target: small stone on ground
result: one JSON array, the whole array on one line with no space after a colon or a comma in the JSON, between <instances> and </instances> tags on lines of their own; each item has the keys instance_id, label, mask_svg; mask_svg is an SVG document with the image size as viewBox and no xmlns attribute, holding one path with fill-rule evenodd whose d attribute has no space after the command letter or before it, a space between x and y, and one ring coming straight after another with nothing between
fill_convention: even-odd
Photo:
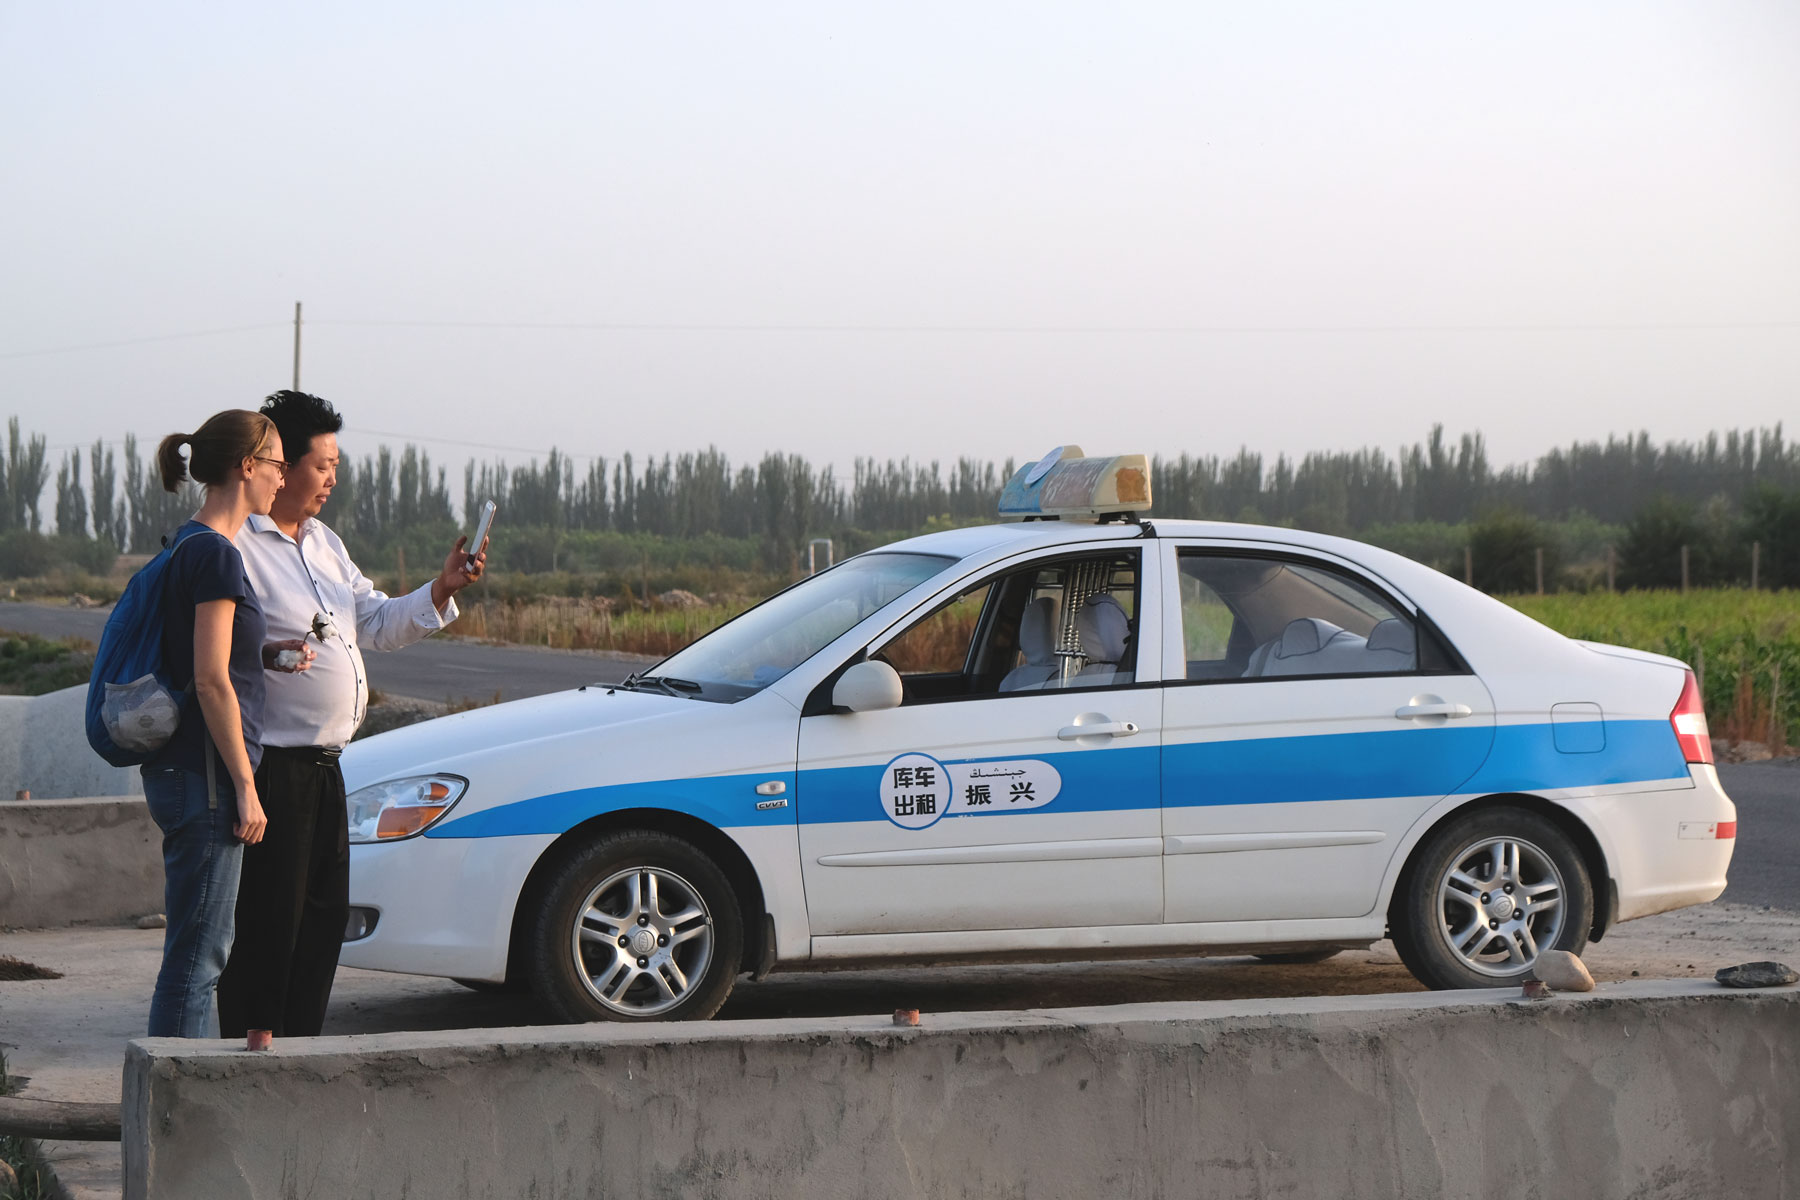
<instances>
[{"instance_id":1,"label":"small stone on ground","mask_svg":"<svg viewBox=\"0 0 1800 1200\"><path fill-rule=\"evenodd\" d=\"M166 915L159 913L147 915L139 918L136 923L136 927L140 929L158 929L166 927Z\"/></svg>"},{"instance_id":2,"label":"small stone on ground","mask_svg":"<svg viewBox=\"0 0 1800 1200\"><path fill-rule=\"evenodd\" d=\"M1715 980L1723 986L1741 988L1784 986L1800 982L1800 976L1793 968L1781 963L1770 961L1758 961L1720 969L1715 975Z\"/></svg>"},{"instance_id":3,"label":"small stone on ground","mask_svg":"<svg viewBox=\"0 0 1800 1200\"><path fill-rule=\"evenodd\" d=\"M1538 979L1557 991L1576 992L1586 992L1594 990L1594 982L1590 973L1580 958L1570 951L1551 950L1541 953L1535 965L1535 973Z\"/></svg>"}]
</instances>

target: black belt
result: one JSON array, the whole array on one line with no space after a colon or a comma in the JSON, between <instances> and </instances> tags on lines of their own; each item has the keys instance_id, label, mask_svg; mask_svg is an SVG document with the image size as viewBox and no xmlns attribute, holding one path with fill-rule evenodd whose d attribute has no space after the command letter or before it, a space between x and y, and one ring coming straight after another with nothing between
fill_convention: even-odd
<instances>
[{"instance_id":1,"label":"black belt","mask_svg":"<svg viewBox=\"0 0 1800 1200\"><path fill-rule=\"evenodd\" d=\"M303 759L324 766L335 765L342 755L342 748L323 746L295 747L264 746L265 755L271 752Z\"/></svg>"}]
</instances>

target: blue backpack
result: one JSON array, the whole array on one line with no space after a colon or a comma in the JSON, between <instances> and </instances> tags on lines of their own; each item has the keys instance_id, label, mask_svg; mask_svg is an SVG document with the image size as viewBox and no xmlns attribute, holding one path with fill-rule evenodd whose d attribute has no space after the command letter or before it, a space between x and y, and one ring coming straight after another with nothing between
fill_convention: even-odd
<instances>
[{"instance_id":1,"label":"blue backpack","mask_svg":"<svg viewBox=\"0 0 1800 1200\"><path fill-rule=\"evenodd\" d=\"M165 585L168 567L177 548L190 537L193 532L175 539L132 577L107 621L94 659L86 705L86 732L91 747L108 762L117 768L142 764L169 742L178 727L185 693L171 688L164 665L163 642Z\"/></svg>"}]
</instances>

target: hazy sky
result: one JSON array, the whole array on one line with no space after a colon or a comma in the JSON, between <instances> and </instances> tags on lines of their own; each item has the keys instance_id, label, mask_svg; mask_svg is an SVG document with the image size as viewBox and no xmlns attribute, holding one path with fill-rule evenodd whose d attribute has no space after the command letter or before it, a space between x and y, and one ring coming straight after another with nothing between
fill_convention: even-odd
<instances>
[{"instance_id":1,"label":"hazy sky","mask_svg":"<svg viewBox=\"0 0 1800 1200\"><path fill-rule=\"evenodd\" d=\"M1559 442L1645 428L1658 440L1800 417L1800 6L1789 0L1676 4L614 4L37 4L0 0L0 407L61 444L180 430L290 382L293 302L305 301L303 383L347 412L346 448L366 452L380 431L411 435L457 466L478 446L642 455L717 445L738 461L777 448L844 465L856 456L1029 458L1064 440L1097 452L1290 452L1412 443L1434 422L1485 432L1495 459L1516 462ZM237 331L52 353L40 352L218 330Z\"/></svg>"}]
</instances>

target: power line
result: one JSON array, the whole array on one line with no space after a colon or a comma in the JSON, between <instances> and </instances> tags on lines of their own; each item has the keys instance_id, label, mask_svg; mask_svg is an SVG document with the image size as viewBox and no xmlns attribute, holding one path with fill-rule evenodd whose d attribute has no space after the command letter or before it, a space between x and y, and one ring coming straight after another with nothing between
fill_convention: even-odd
<instances>
[{"instance_id":1,"label":"power line","mask_svg":"<svg viewBox=\"0 0 1800 1200\"><path fill-rule=\"evenodd\" d=\"M350 431L353 435L369 434L377 437L398 439L405 442L444 445L485 450L493 450L541 456L547 456L551 451L485 442L479 442L440 437L401 433L357 427ZM564 457L594 460L604 456L570 452L558 449L557 453Z\"/></svg>"},{"instance_id":2,"label":"power line","mask_svg":"<svg viewBox=\"0 0 1800 1200\"><path fill-rule=\"evenodd\" d=\"M1058 335L1079 334L1263 334L1653 332L1760 330L1800 329L1800 321L1428 324L1204 325L1064 325L728 323L536 322L340 319L318 319L307 324L351 327L678 333L720 333L881 334L885 333Z\"/></svg>"},{"instance_id":3,"label":"power line","mask_svg":"<svg viewBox=\"0 0 1800 1200\"><path fill-rule=\"evenodd\" d=\"M424 320L314 319L307 325L361 328L469 329L582 332L704 334L903 334L1039 336L1110 335L1458 334L1779 331L1800 328L1800 321L1491 323L1483 324L1213 324L1129 325L720 323L457 321ZM45 348L0 352L0 360L57 355L288 328L290 322L263 323Z\"/></svg>"},{"instance_id":4,"label":"power line","mask_svg":"<svg viewBox=\"0 0 1800 1200\"><path fill-rule=\"evenodd\" d=\"M0 360L73 353L179 340L185 340L287 327L287 322L248 325L206 330L166 334L96 343L31 350L0 352Z\"/></svg>"}]
</instances>

